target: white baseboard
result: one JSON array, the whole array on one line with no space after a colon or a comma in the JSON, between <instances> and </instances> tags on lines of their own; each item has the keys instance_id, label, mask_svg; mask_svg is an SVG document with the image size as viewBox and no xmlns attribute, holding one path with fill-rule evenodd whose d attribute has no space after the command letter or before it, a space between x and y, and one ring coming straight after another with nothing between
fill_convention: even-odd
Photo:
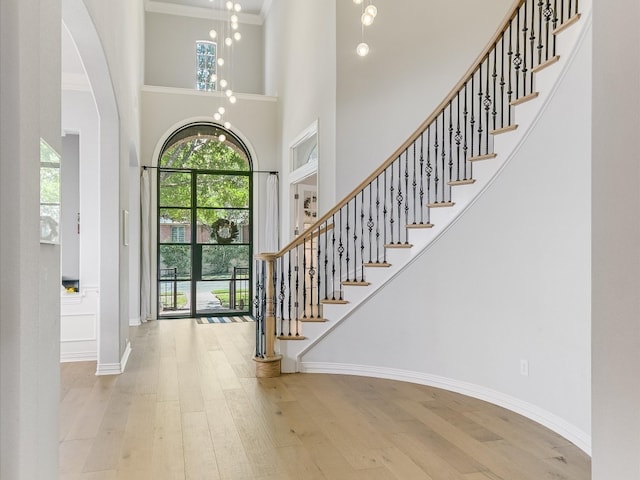
<instances>
[{"instance_id":1,"label":"white baseboard","mask_svg":"<svg viewBox=\"0 0 640 480\"><path fill-rule=\"evenodd\" d=\"M141 321L140 317L135 317L137 318L130 318L129 321L129 326L136 327L134 326L139 326L141 325Z\"/></svg>"},{"instance_id":2,"label":"white baseboard","mask_svg":"<svg viewBox=\"0 0 640 480\"><path fill-rule=\"evenodd\" d=\"M108 375L118 375L124 372L127 363L131 353L131 345L129 341L127 341L126 347L121 359L120 363L98 363L96 373L97 376Z\"/></svg>"},{"instance_id":3,"label":"white baseboard","mask_svg":"<svg viewBox=\"0 0 640 480\"><path fill-rule=\"evenodd\" d=\"M537 406L494 390L474 384L420 372L409 371L389 368L360 365L317 362L301 362L299 366L301 372L310 373L322 373L364 376L389 379L419 384L451 391L492 403L524 416L546 427L570 441L587 454L591 456L591 436L585 432L561 418Z\"/></svg>"},{"instance_id":4,"label":"white baseboard","mask_svg":"<svg viewBox=\"0 0 640 480\"><path fill-rule=\"evenodd\" d=\"M69 352L65 353L61 352L60 359L61 363L75 362L92 361L97 361L97 351L88 351L86 352Z\"/></svg>"}]
</instances>

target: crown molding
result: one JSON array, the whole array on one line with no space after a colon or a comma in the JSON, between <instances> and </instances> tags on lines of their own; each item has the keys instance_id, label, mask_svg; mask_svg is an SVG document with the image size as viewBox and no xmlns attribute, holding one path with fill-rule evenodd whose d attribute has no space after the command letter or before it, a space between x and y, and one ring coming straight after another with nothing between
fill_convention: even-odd
<instances>
[{"instance_id":1,"label":"crown molding","mask_svg":"<svg viewBox=\"0 0 640 480\"><path fill-rule=\"evenodd\" d=\"M145 0L145 11L147 12L196 18L224 21L228 20L229 16L228 12L215 9L202 8L202 7L185 6L154 0ZM239 12L238 14L239 23L253 25L263 25L264 19L262 13L259 15Z\"/></svg>"}]
</instances>

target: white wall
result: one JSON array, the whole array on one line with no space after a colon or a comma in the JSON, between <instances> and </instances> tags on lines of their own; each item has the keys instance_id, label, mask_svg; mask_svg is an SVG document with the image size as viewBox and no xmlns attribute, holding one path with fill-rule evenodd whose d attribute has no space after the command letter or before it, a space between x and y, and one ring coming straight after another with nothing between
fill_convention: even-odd
<instances>
[{"instance_id":1,"label":"white wall","mask_svg":"<svg viewBox=\"0 0 640 480\"><path fill-rule=\"evenodd\" d=\"M574 439L583 449L590 449L591 420L590 409L590 270L590 192L591 42L588 34L548 106L516 154L497 179L460 219L415 261L304 356L303 362L318 362L410 378L427 383L434 380L502 404L508 404ZM528 360L530 376L520 375L520 360Z\"/></svg>"},{"instance_id":2,"label":"white wall","mask_svg":"<svg viewBox=\"0 0 640 480\"><path fill-rule=\"evenodd\" d=\"M27 480L53 478L58 470L59 332L59 299L60 251L58 246L39 244L39 138L44 138L56 151L61 152L60 129L60 1L8 0L0 3L0 225L7 226L0 235L0 398L0 478Z\"/></svg>"},{"instance_id":3,"label":"white wall","mask_svg":"<svg viewBox=\"0 0 640 480\"><path fill-rule=\"evenodd\" d=\"M319 207L320 213L334 205L336 200L335 114L336 108L336 68L335 64L336 40L336 2L332 0L274 0L265 24L265 82L266 94L278 96L278 125L279 163L281 170L281 209L282 215L281 242L284 246L291 237L290 218L290 197L288 175L290 168L290 147L295 138L315 121L318 120L318 141L319 163L318 171Z\"/></svg>"},{"instance_id":4,"label":"white wall","mask_svg":"<svg viewBox=\"0 0 640 480\"><path fill-rule=\"evenodd\" d=\"M592 189L593 229L592 277L593 285L593 448L592 479L597 480L640 478L640 377L637 372L640 362L640 204L639 164L636 141L640 127L640 58L638 51L640 32L637 27L640 16L640 6L637 1L624 0L616 2L594 2L593 99L593 185Z\"/></svg>"},{"instance_id":5,"label":"white wall","mask_svg":"<svg viewBox=\"0 0 640 480\"><path fill-rule=\"evenodd\" d=\"M210 41L209 32L213 27L220 35L230 30L227 24L218 20L147 12L145 31L145 84L150 85L194 89L196 85L196 62L195 41ZM223 57L227 62L223 67L219 67L219 78L224 78L230 81L235 92L263 94L263 29L261 25L241 23L239 28L242 38L229 49L223 44L224 37L217 39L218 47L218 56Z\"/></svg>"},{"instance_id":6,"label":"white wall","mask_svg":"<svg viewBox=\"0 0 640 480\"><path fill-rule=\"evenodd\" d=\"M337 1L337 113L336 156L340 171L336 178L336 191L338 200L345 196L390 156L431 113L467 70L501 23L513 0L497 0L489 2L479 2L475 0L405 0L400 5L394 0L376 0L378 14L373 25L365 29L364 40L369 43L371 50L367 57L357 57L355 47L361 40L361 29L359 23L360 7L349 1Z\"/></svg>"}]
</instances>

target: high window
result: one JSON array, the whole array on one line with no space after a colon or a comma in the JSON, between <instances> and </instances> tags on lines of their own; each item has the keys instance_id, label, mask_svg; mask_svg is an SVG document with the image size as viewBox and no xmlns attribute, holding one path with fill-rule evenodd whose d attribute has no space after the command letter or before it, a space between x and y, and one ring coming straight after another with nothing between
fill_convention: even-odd
<instances>
[{"instance_id":1,"label":"high window","mask_svg":"<svg viewBox=\"0 0 640 480\"><path fill-rule=\"evenodd\" d=\"M215 42L205 41L196 41L196 86L197 90L206 91L212 91L216 90L216 83L215 79L216 69L217 45Z\"/></svg>"}]
</instances>

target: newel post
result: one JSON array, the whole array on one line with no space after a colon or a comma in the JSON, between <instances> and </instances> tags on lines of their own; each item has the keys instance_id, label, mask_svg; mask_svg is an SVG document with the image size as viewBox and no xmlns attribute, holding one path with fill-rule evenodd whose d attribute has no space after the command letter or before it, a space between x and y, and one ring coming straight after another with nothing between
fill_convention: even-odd
<instances>
[{"instance_id":1,"label":"newel post","mask_svg":"<svg viewBox=\"0 0 640 480\"><path fill-rule=\"evenodd\" d=\"M275 288L276 254L270 253L264 253L254 256L261 267L256 273L258 279L256 297L256 355L254 359L256 363L256 377L261 378L279 377L281 370L281 362L282 356L275 353L276 328L275 305Z\"/></svg>"}]
</instances>

